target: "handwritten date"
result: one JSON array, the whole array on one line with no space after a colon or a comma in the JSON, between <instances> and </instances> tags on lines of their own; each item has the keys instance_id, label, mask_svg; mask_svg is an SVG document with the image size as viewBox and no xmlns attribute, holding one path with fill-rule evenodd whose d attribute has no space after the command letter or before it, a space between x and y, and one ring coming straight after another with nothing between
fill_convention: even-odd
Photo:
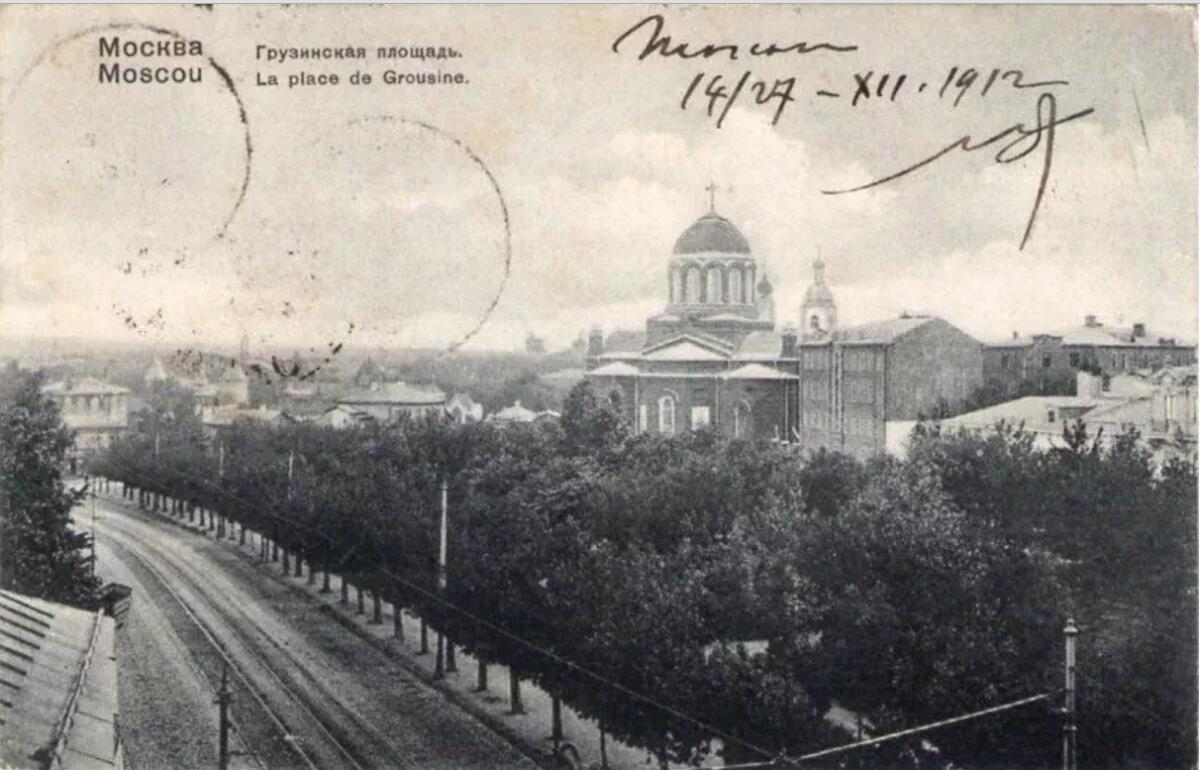
<instances>
[{"instance_id":1,"label":"handwritten date","mask_svg":"<svg viewBox=\"0 0 1200 770\"><path fill-rule=\"evenodd\" d=\"M713 117L719 107L720 111L715 127L720 128L730 110L744 94L757 105L775 105L775 112L772 121L772 126L777 123L787 105L795 100L793 93L796 87L796 77L776 79L772 82L762 79L752 79L752 72L747 70L735 81L720 74L709 76L703 72L697 74L684 92L680 105L681 109L686 111L693 97L705 104L707 117Z\"/></svg>"}]
</instances>

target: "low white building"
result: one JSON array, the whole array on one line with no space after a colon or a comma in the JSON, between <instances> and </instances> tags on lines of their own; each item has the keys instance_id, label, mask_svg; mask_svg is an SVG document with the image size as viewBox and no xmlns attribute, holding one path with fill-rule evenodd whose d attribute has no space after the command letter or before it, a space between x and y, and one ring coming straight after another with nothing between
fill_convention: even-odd
<instances>
[{"instance_id":1,"label":"low white building","mask_svg":"<svg viewBox=\"0 0 1200 770\"><path fill-rule=\"evenodd\" d=\"M416 419L431 416L441 416L445 414L447 402L445 393L434 385L412 385L402 382L377 384L350 392L337 400L337 405L382 422L390 422L407 417Z\"/></svg>"}]
</instances>

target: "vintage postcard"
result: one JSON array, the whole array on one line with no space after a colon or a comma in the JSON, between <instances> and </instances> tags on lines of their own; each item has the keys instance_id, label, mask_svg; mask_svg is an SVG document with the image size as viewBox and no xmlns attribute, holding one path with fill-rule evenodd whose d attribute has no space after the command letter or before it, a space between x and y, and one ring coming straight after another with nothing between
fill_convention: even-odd
<instances>
[{"instance_id":1,"label":"vintage postcard","mask_svg":"<svg viewBox=\"0 0 1200 770\"><path fill-rule=\"evenodd\" d=\"M1197 14L1195 6L593 5L583 6L97 5L0 7L0 766L18 768L1127 768L1197 767Z\"/></svg>"}]
</instances>

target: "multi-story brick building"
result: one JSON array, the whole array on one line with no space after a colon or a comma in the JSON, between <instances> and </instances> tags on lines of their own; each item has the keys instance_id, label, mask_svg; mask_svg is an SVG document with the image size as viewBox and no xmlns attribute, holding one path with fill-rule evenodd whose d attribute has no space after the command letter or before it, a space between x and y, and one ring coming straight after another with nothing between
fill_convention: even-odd
<instances>
[{"instance_id":1,"label":"multi-story brick building","mask_svg":"<svg viewBox=\"0 0 1200 770\"><path fill-rule=\"evenodd\" d=\"M814 264L814 277L799 312L806 331L776 327L771 285L741 232L731 223L710 210L678 238L668 265L667 308L647 320L645 337L622 336L619 345L595 329L589 339L586 375L600 393L616 400L637 430L669 434L712 425L732 437L762 437L867 455L887 447L888 424L955 409L982 381L981 344L941 319L915 315L841 330L837 325L837 308L820 260Z\"/></svg>"},{"instance_id":2,"label":"multi-story brick building","mask_svg":"<svg viewBox=\"0 0 1200 770\"><path fill-rule=\"evenodd\" d=\"M1155 370L1170 366L1188 365L1196 362L1196 346L1175 337L1149 331L1144 323L1135 323L1129 327L1107 327L1093 315L1087 315L1083 325L1056 332L1020 337L1015 332L1011 340L984 344L984 383L998 393L1037 392L1069 392L1073 386L1075 372L1083 370L1109 375L1146 369Z\"/></svg>"}]
</instances>

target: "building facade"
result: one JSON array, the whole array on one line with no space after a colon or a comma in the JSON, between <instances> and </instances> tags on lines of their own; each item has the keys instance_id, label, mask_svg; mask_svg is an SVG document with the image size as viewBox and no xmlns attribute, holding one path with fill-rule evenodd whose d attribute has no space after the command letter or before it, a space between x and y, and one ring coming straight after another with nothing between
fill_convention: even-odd
<instances>
[{"instance_id":1,"label":"building facade","mask_svg":"<svg viewBox=\"0 0 1200 770\"><path fill-rule=\"evenodd\" d=\"M1055 332L1021 337L1014 332L1011 340L984 344L985 385L1000 393L1070 391L1077 371L1090 371L1111 377L1122 373L1196 364L1196 347L1192 343L1149 330L1144 323L1135 323L1128 327L1106 326L1093 315L1086 315L1082 325Z\"/></svg>"},{"instance_id":2,"label":"building facade","mask_svg":"<svg viewBox=\"0 0 1200 770\"><path fill-rule=\"evenodd\" d=\"M45 385L41 391L58 405L65 425L74 432L75 441L71 454L71 460L73 467L79 458L96 453L106 448L128 428L128 408L130 391L126 388L102 382L91 377L77 380L69 379Z\"/></svg>"},{"instance_id":3,"label":"building facade","mask_svg":"<svg viewBox=\"0 0 1200 770\"><path fill-rule=\"evenodd\" d=\"M646 320L645 336L614 335L607 340L598 329L590 333L585 374L598 394L615 401L638 431L669 435L710 426L734 438L768 438L811 448L825 447L864 456L886 449L889 423L954 410L982 381L982 356L980 343L938 317L912 316L840 329L836 301L826 282L825 265L818 259L799 314L803 330L777 327L771 282L739 229L712 210L686 229L676 242L668 262L665 311Z\"/></svg>"}]
</instances>

